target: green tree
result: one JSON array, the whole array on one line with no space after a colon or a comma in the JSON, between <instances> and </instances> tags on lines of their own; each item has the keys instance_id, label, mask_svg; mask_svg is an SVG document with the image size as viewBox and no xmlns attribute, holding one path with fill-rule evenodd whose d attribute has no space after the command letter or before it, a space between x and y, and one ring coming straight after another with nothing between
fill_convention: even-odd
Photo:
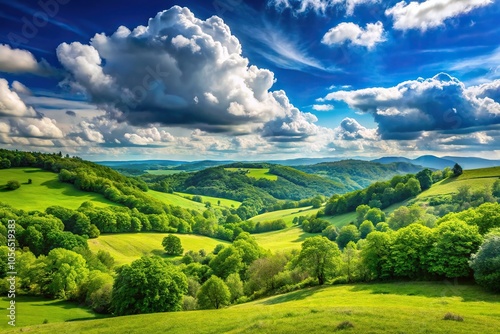
<instances>
[{"instance_id":1,"label":"green tree","mask_svg":"<svg viewBox=\"0 0 500 334\"><path fill-rule=\"evenodd\" d=\"M69 300L74 299L78 296L80 285L85 282L89 273L85 260L81 255L69 250L60 248L57 248L50 251L46 257L40 256L34 264L33 275L36 284L42 293L52 298L59 298Z\"/></svg>"},{"instance_id":2,"label":"green tree","mask_svg":"<svg viewBox=\"0 0 500 334\"><path fill-rule=\"evenodd\" d=\"M340 230L336 240L337 243L339 248L342 249L351 241L356 242L360 239L360 234L357 227L354 225L348 224L350 225L343 226Z\"/></svg>"},{"instance_id":3,"label":"green tree","mask_svg":"<svg viewBox=\"0 0 500 334\"><path fill-rule=\"evenodd\" d=\"M420 224L412 224L395 232L393 241L391 247L391 260L395 276L411 278L411 279L422 278L427 274L428 269L426 264L427 256L432 245L432 230L429 228Z\"/></svg>"},{"instance_id":4,"label":"green tree","mask_svg":"<svg viewBox=\"0 0 500 334\"><path fill-rule=\"evenodd\" d=\"M239 298L244 295L243 287L243 283L239 275L240 274L234 273L230 275L229 275L226 280L225 282L230 292L231 298L230 297L231 303L235 301Z\"/></svg>"},{"instance_id":5,"label":"green tree","mask_svg":"<svg viewBox=\"0 0 500 334\"><path fill-rule=\"evenodd\" d=\"M364 220L372 221L371 222L376 225L380 222L386 221L385 220L385 213L381 210L378 208L370 208L366 213L364 217Z\"/></svg>"},{"instance_id":6,"label":"green tree","mask_svg":"<svg viewBox=\"0 0 500 334\"><path fill-rule=\"evenodd\" d=\"M435 240L428 256L429 266L429 271L436 274L450 278L465 277L469 276L470 272L468 261L471 255L476 252L482 241L482 238L478 231L478 227L469 225L464 222L457 219L453 219L439 225L434 231L433 239Z\"/></svg>"},{"instance_id":7,"label":"green tree","mask_svg":"<svg viewBox=\"0 0 500 334\"><path fill-rule=\"evenodd\" d=\"M7 182L6 187L9 190L15 190L19 188L20 188L21 185L20 185L19 181L15 180L11 180Z\"/></svg>"},{"instance_id":8,"label":"green tree","mask_svg":"<svg viewBox=\"0 0 500 334\"><path fill-rule=\"evenodd\" d=\"M460 176L463 172L463 170L461 166L457 163L456 163L452 169L453 175L456 176Z\"/></svg>"},{"instance_id":9,"label":"green tree","mask_svg":"<svg viewBox=\"0 0 500 334\"><path fill-rule=\"evenodd\" d=\"M361 204L363 205L359 205L356 209L356 216L357 226L358 226L365 220L365 216L370 209L370 206L369 206L365 204Z\"/></svg>"},{"instance_id":10,"label":"green tree","mask_svg":"<svg viewBox=\"0 0 500 334\"><path fill-rule=\"evenodd\" d=\"M9 159L3 158L1 159L0 160L0 169L7 169L11 167L11 163Z\"/></svg>"},{"instance_id":11,"label":"green tree","mask_svg":"<svg viewBox=\"0 0 500 334\"><path fill-rule=\"evenodd\" d=\"M405 187L407 190L410 197L416 196L417 195L422 191L420 183L418 180L412 177L412 178L409 179L405 186Z\"/></svg>"},{"instance_id":12,"label":"green tree","mask_svg":"<svg viewBox=\"0 0 500 334\"><path fill-rule=\"evenodd\" d=\"M492 186L492 192L493 196L498 197L500 197L500 179L497 179Z\"/></svg>"},{"instance_id":13,"label":"green tree","mask_svg":"<svg viewBox=\"0 0 500 334\"><path fill-rule=\"evenodd\" d=\"M333 225L329 225L329 226L325 228L322 232L322 235L326 237L331 241L336 241L337 238L339 234L339 231L337 227Z\"/></svg>"},{"instance_id":14,"label":"green tree","mask_svg":"<svg viewBox=\"0 0 500 334\"><path fill-rule=\"evenodd\" d=\"M174 235L170 234L165 237L164 237L162 241L162 245L168 255L174 255L172 256L182 255L184 250L182 246L180 238Z\"/></svg>"},{"instance_id":15,"label":"green tree","mask_svg":"<svg viewBox=\"0 0 500 334\"><path fill-rule=\"evenodd\" d=\"M431 170L426 168L426 169L423 170L419 172L415 175L416 178L419 182L422 190L424 190L428 189L432 186L433 182L432 176L432 172Z\"/></svg>"},{"instance_id":16,"label":"green tree","mask_svg":"<svg viewBox=\"0 0 500 334\"><path fill-rule=\"evenodd\" d=\"M358 252L355 242L350 241L343 250L342 255L343 267L342 265L343 272L347 278L348 283L352 282L355 278L358 265Z\"/></svg>"},{"instance_id":17,"label":"green tree","mask_svg":"<svg viewBox=\"0 0 500 334\"><path fill-rule=\"evenodd\" d=\"M178 311L182 309L182 297L187 291L188 287L186 275L173 265L165 263L160 257L142 257L128 265L124 265L118 269L116 278L113 286L112 301L111 307L116 315L126 315L146 313L174 311Z\"/></svg>"},{"instance_id":18,"label":"green tree","mask_svg":"<svg viewBox=\"0 0 500 334\"><path fill-rule=\"evenodd\" d=\"M492 233L486 236L485 240L478 250L478 252L471 257L470 265L474 272L474 277L477 283L482 286L493 291L500 292L500 230L496 233Z\"/></svg>"},{"instance_id":19,"label":"green tree","mask_svg":"<svg viewBox=\"0 0 500 334\"><path fill-rule=\"evenodd\" d=\"M302 244L302 247L298 257L298 264L310 273L309 274L317 279L319 284L322 285L332 276L338 268L341 254L337 245L326 238L322 236L317 236L306 239Z\"/></svg>"},{"instance_id":20,"label":"green tree","mask_svg":"<svg viewBox=\"0 0 500 334\"><path fill-rule=\"evenodd\" d=\"M359 228L360 236L361 239L365 239L367 236L369 234L375 230L374 224L369 220L365 220L360 226Z\"/></svg>"},{"instance_id":21,"label":"green tree","mask_svg":"<svg viewBox=\"0 0 500 334\"><path fill-rule=\"evenodd\" d=\"M375 231L368 235L361 251L361 260L371 273L372 279L380 279L389 278L391 275L391 259L392 233L390 233Z\"/></svg>"},{"instance_id":22,"label":"green tree","mask_svg":"<svg viewBox=\"0 0 500 334\"><path fill-rule=\"evenodd\" d=\"M241 253L238 249L233 246L228 246L220 251L209 263L209 267L213 270L214 274L221 278L226 279L230 274L234 273L238 273L244 266Z\"/></svg>"},{"instance_id":23,"label":"green tree","mask_svg":"<svg viewBox=\"0 0 500 334\"><path fill-rule=\"evenodd\" d=\"M201 287L198 293L198 303L201 309L218 309L229 304L231 296L229 289L222 279L214 275L212 275Z\"/></svg>"}]
</instances>

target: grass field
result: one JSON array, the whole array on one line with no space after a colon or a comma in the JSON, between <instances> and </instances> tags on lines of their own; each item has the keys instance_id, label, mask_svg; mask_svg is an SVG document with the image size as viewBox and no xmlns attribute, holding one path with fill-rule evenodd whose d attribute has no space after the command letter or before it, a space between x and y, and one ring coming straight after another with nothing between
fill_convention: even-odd
<instances>
[{"instance_id":1,"label":"grass field","mask_svg":"<svg viewBox=\"0 0 500 334\"><path fill-rule=\"evenodd\" d=\"M319 208L313 209L310 205L310 207L297 208L281 210L269 212L259 215L252 217L250 220L257 223L258 222L270 221L279 219L283 219L291 227L292 222L295 217L303 216L307 216L311 215L316 214Z\"/></svg>"},{"instance_id":2,"label":"grass field","mask_svg":"<svg viewBox=\"0 0 500 334\"><path fill-rule=\"evenodd\" d=\"M15 300L16 302L16 327L20 327L41 324L46 320L49 324L70 321L88 319L94 319L102 317L88 309L80 307L77 303L70 302L59 300L48 300L40 297L22 296L17 295ZM2 331L12 327L7 324L7 309L10 300L6 298L0 298L0 308L2 310L2 320L0 323L0 330Z\"/></svg>"},{"instance_id":3,"label":"grass field","mask_svg":"<svg viewBox=\"0 0 500 334\"><path fill-rule=\"evenodd\" d=\"M73 209L77 209L84 201L92 201L97 207L104 207L117 204L107 200L100 194L85 192L75 189L72 185L59 182L57 174L45 171L35 168L13 168L0 170L0 185L4 185L10 180L16 180L21 183L21 187L12 191L0 190L0 201L8 204L17 209L32 210L45 210L48 206L57 205ZM32 184L27 184L28 179L32 179Z\"/></svg>"},{"instance_id":4,"label":"grass field","mask_svg":"<svg viewBox=\"0 0 500 334\"><path fill-rule=\"evenodd\" d=\"M273 174L269 173L269 168L225 168L225 170L234 172L242 170L246 170L250 171L246 174L248 177L252 177L258 179L263 178L275 181L277 180L278 176Z\"/></svg>"},{"instance_id":5,"label":"grass field","mask_svg":"<svg viewBox=\"0 0 500 334\"><path fill-rule=\"evenodd\" d=\"M269 232L257 234L252 235L260 246L267 250L271 250L273 252L292 249L300 249L302 242L307 238L318 234L307 233L303 231L300 227L295 226L282 230Z\"/></svg>"},{"instance_id":6,"label":"grass field","mask_svg":"<svg viewBox=\"0 0 500 334\"><path fill-rule=\"evenodd\" d=\"M165 193L156 191L149 189L147 194L161 201L171 205L178 206L188 209L193 209L202 212L206 209L204 204L187 199L175 194Z\"/></svg>"},{"instance_id":7,"label":"grass field","mask_svg":"<svg viewBox=\"0 0 500 334\"><path fill-rule=\"evenodd\" d=\"M232 200L223 198L211 197L212 196L199 195L202 197L202 201L203 203L207 202L207 201L211 203L212 206L218 206L219 200L220 202L220 206L231 208L231 207L238 208L241 204L242 203L234 200ZM196 195L191 194L176 192L174 194L184 197L186 196L191 197Z\"/></svg>"},{"instance_id":8,"label":"grass field","mask_svg":"<svg viewBox=\"0 0 500 334\"><path fill-rule=\"evenodd\" d=\"M88 239L89 248L94 252L101 250L108 251L115 259L117 265L130 263L144 255L155 255L164 256L165 252L161 244L164 237L168 235L167 233L135 233L131 234L110 234L102 235L95 239ZM212 238L202 236L194 235L176 234L180 239L185 252L189 250L198 251L202 249L208 252L212 251L217 244L227 244L228 242Z\"/></svg>"},{"instance_id":9,"label":"grass field","mask_svg":"<svg viewBox=\"0 0 500 334\"><path fill-rule=\"evenodd\" d=\"M44 325L24 328L22 332L45 333L166 333L172 334L199 333L250 333L298 333L319 334L336 332L383 334L410 333L463 334L478 333L486 334L497 333L500 326L500 296L488 294L476 286L466 285L454 285L449 282L409 282L405 283L365 284L315 287L218 310L195 311L152 314ZM464 321L444 321L443 316L449 312L460 315ZM343 322L348 322L354 326L343 331L337 327ZM6 333L19 333L18 329Z\"/></svg>"},{"instance_id":10,"label":"grass field","mask_svg":"<svg viewBox=\"0 0 500 334\"><path fill-rule=\"evenodd\" d=\"M429 189L419 194L417 198L421 200L434 196L457 193L460 186L470 186L472 191L482 188L486 186L490 187L496 180L500 178L500 167L494 167L490 168L469 170L465 170L462 175L443 180L435 184Z\"/></svg>"},{"instance_id":11,"label":"grass field","mask_svg":"<svg viewBox=\"0 0 500 334\"><path fill-rule=\"evenodd\" d=\"M183 170L145 170L145 172L146 172L153 175L171 175L180 173L182 172L186 172Z\"/></svg>"}]
</instances>

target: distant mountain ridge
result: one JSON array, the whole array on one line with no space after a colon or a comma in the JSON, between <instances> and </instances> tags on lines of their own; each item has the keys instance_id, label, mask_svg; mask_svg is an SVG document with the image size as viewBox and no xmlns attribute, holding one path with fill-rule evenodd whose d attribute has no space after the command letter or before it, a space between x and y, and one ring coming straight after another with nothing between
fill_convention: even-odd
<instances>
[{"instance_id":1,"label":"distant mountain ridge","mask_svg":"<svg viewBox=\"0 0 500 334\"><path fill-rule=\"evenodd\" d=\"M428 168L439 169L443 169L447 167L453 167L456 162L463 167L461 168L468 169L485 168L489 167L500 166L500 160L490 160L482 158L470 157L454 157L452 156L438 157L431 155L425 155L415 159L411 159L403 157L385 157L377 159L371 160L373 162L377 162L385 164L396 162L404 162L422 166Z\"/></svg>"}]
</instances>

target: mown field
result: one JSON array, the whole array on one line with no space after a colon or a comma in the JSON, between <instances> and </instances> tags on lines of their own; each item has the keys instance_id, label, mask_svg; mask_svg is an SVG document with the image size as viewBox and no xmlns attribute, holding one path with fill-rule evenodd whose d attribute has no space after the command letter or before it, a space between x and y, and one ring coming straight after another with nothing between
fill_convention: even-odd
<instances>
[{"instance_id":1,"label":"mown field","mask_svg":"<svg viewBox=\"0 0 500 334\"><path fill-rule=\"evenodd\" d=\"M88 239L89 248L94 252L101 250L108 251L115 259L117 265L130 263L144 255L153 255L165 256L165 252L161 244L164 237L168 235L167 233L132 233L128 234L110 234L102 235L95 239ZM180 239L185 252L190 250L197 251L203 249L208 252L212 251L217 244L228 244L227 241L196 235L176 234Z\"/></svg>"},{"instance_id":2,"label":"mown field","mask_svg":"<svg viewBox=\"0 0 500 334\"><path fill-rule=\"evenodd\" d=\"M313 209L310 205L309 207L297 208L281 210L269 212L252 217L250 220L256 223L258 222L271 221L279 219L283 219L291 227L292 222L295 217L303 216L307 216L311 215L316 214L319 209Z\"/></svg>"},{"instance_id":3,"label":"mown field","mask_svg":"<svg viewBox=\"0 0 500 334\"><path fill-rule=\"evenodd\" d=\"M145 172L146 172L153 175L171 175L180 173L182 172L186 172L183 170L145 170Z\"/></svg>"},{"instance_id":4,"label":"mown field","mask_svg":"<svg viewBox=\"0 0 500 334\"><path fill-rule=\"evenodd\" d=\"M500 326L500 296L490 294L473 285L458 285L446 282L417 282L374 284L363 284L315 287L234 306L219 310L211 310L150 314L64 323L57 323L23 328L23 332L44 333L161 333L177 334L194 333L251 333L298 333L319 334L335 332L384 334L389 333L430 333L445 334L462 333L466 334L475 333L489 334L497 333ZM444 315L449 312L462 316L463 322L443 320ZM343 330L340 325L347 322L354 327ZM5 333L19 333L18 328Z\"/></svg>"},{"instance_id":5,"label":"mown field","mask_svg":"<svg viewBox=\"0 0 500 334\"><path fill-rule=\"evenodd\" d=\"M88 309L84 308L75 303L59 300L48 300L40 297L22 296L17 295L16 298L16 327L23 327L48 322L48 324L69 321L88 319L94 319L103 317ZM7 308L11 299L4 298L0 298L0 305L2 320L0 323L0 330L5 330L12 327L7 324Z\"/></svg>"},{"instance_id":6,"label":"mown field","mask_svg":"<svg viewBox=\"0 0 500 334\"><path fill-rule=\"evenodd\" d=\"M295 226L282 230L263 233L257 234L253 234L258 244L265 249L274 252L293 249L300 249L302 242L307 238L318 234L308 233L304 232L300 227Z\"/></svg>"},{"instance_id":7,"label":"mown field","mask_svg":"<svg viewBox=\"0 0 500 334\"><path fill-rule=\"evenodd\" d=\"M458 192L458 188L462 186L470 186L472 191L491 186L496 180L500 178L500 167L493 167L489 168L468 170L464 170L463 174L457 177L452 177L441 181L435 184L429 189L416 196L420 200L424 200L427 198L434 196L450 194Z\"/></svg>"},{"instance_id":8,"label":"mown field","mask_svg":"<svg viewBox=\"0 0 500 334\"><path fill-rule=\"evenodd\" d=\"M11 180L16 180L21 183L21 187L15 190L11 191L0 189L0 201L8 204L17 209L32 210L45 210L48 206L57 205L73 209L77 209L84 201L92 201L97 207L104 207L117 204L109 201L99 194L81 191L76 189L70 184L62 183L58 181L58 174L35 168L12 168L0 170L0 186L2 186ZM32 184L27 184L29 178L32 180Z\"/></svg>"},{"instance_id":9,"label":"mown field","mask_svg":"<svg viewBox=\"0 0 500 334\"><path fill-rule=\"evenodd\" d=\"M277 175L272 174L269 172L269 168L225 168L225 170L234 172L242 170L245 170L250 171L246 174L248 177L252 177L257 179L264 178L269 180L276 181L278 177Z\"/></svg>"}]
</instances>

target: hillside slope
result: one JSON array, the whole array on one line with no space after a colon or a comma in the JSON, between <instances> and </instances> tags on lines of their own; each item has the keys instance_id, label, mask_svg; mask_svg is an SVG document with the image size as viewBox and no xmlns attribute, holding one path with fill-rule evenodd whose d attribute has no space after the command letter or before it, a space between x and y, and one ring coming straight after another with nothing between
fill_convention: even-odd
<instances>
[{"instance_id":1,"label":"hillside slope","mask_svg":"<svg viewBox=\"0 0 500 334\"><path fill-rule=\"evenodd\" d=\"M446 281L433 283L421 282L387 283L383 284L361 284L311 288L218 310L192 311L129 316L96 320L49 324L23 328L23 332L50 333L165 333L173 334L224 333L301 333L318 334L329 333L341 330L340 323L347 322L352 325L346 332L353 333L436 333L440 334L467 333L497 333L500 326L500 305L498 296L486 293L476 286L458 285ZM444 321L442 316L450 311L463 317L464 321ZM5 333L17 333L20 329L14 329Z\"/></svg>"}]
</instances>

